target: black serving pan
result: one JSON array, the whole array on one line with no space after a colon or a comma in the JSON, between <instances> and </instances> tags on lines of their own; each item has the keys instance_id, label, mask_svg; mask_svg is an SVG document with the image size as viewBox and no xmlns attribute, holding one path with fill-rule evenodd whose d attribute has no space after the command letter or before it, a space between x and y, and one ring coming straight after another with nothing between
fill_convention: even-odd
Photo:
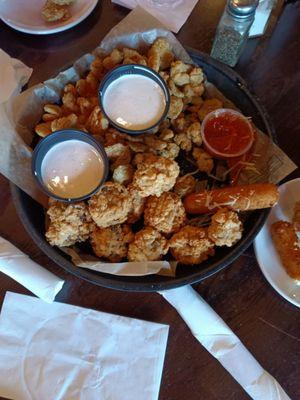
<instances>
[{"instance_id":1,"label":"black serving pan","mask_svg":"<svg viewBox=\"0 0 300 400\"><path fill-rule=\"evenodd\" d=\"M243 253L252 242L267 218L269 210L258 210L251 213L245 220L243 237L236 245L230 248L218 248L215 256L210 258L198 266L178 266L175 278L156 275L137 277L128 277L111 275L80 268L73 265L68 256L61 252L58 248L52 247L45 241L44 230L45 218L43 208L15 185L11 185L12 196L17 212L27 231L39 248L55 262L69 272L94 284L114 289L132 291L160 291L200 281L216 273L232 263L239 255ZM194 61L203 69L208 79L247 116L251 116L254 124L274 140L274 131L265 110L247 88L245 81L235 72L207 55L189 48L189 53Z\"/></svg>"}]
</instances>

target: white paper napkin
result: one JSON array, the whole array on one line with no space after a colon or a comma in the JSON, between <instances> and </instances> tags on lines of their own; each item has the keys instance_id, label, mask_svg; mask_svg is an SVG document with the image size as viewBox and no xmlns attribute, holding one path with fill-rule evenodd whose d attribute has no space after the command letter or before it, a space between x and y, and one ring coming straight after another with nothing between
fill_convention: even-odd
<instances>
[{"instance_id":1,"label":"white paper napkin","mask_svg":"<svg viewBox=\"0 0 300 400\"><path fill-rule=\"evenodd\" d=\"M212 354L254 400L290 400L290 399L276 380L271 375L266 372L225 323L201 297L193 290L191 286L185 286L176 289L165 291L160 293L178 312L187 324L198 341Z\"/></svg>"},{"instance_id":2,"label":"white paper napkin","mask_svg":"<svg viewBox=\"0 0 300 400\"><path fill-rule=\"evenodd\" d=\"M128 8L133 9L138 6L145 10L157 19L166 27L173 32L177 33L186 21L196 4L198 0L112 0L112 2Z\"/></svg>"},{"instance_id":3,"label":"white paper napkin","mask_svg":"<svg viewBox=\"0 0 300 400\"><path fill-rule=\"evenodd\" d=\"M0 271L6 274L46 302L53 302L57 294L61 289L64 283L64 281L57 277L55 275L43 268L32 260L26 255L8 241L0 237Z\"/></svg>"},{"instance_id":4,"label":"white paper napkin","mask_svg":"<svg viewBox=\"0 0 300 400\"><path fill-rule=\"evenodd\" d=\"M15 95L19 93L21 89L28 81L31 75L33 70L25 65L19 60L10 57L7 53L0 49L0 83L1 87L0 94L0 104L6 102L10 97Z\"/></svg>"},{"instance_id":5,"label":"white paper napkin","mask_svg":"<svg viewBox=\"0 0 300 400\"><path fill-rule=\"evenodd\" d=\"M159 389L168 334L168 326L104 313L60 303L47 304L35 298L8 292L3 303L0 320L0 396L16 400L109 400L157 400Z\"/></svg>"}]
</instances>

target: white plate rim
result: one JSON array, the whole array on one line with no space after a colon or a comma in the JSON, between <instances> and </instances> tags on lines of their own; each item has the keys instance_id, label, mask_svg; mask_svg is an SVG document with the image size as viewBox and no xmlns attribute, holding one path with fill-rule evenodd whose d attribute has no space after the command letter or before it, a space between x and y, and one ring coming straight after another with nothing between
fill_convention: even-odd
<instances>
[{"instance_id":1,"label":"white plate rim","mask_svg":"<svg viewBox=\"0 0 300 400\"><path fill-rule=\"evenodd\" d=\"M290 296L278 286L272 278L272 277L266 269L261 259L261 257L258 251L258 247L257 242L259 238L259 234L258 234L255 239L253 245L256 258L259 266L265 278L268 282L278 294L280 294L283 298L297 307L300 308L300 302ZM300 181L300 178L296 178L294 179L286 182L279 186L279 188L281 188L296 181ZM264 228L268 221L269 215L262 228L263 229ZM291 279L286 272L284 271L288 278ZM284 269L283 265L282 268Z\"/></svg>"},{"instance_id":2,"label":"white plate rim","mask_svg":"<svg viewBox=\"0 0 300 400\"><path fill-rule=\"evenodd\" d=\"M89 8L81 15L76 19L71 21L71 22L64 25L58 26L53 28L49 28L40 30L36 30L24 27L17 24L12 23L11 20L9 20L5 18L0 16L0 19L6 24L12 28L23 33L38 35L44 35L58 33L72 28L80 23L85 19L92 13L96 6L98 2L98 0L91 0L91 3Z\"/></svg>"}]
</instances>

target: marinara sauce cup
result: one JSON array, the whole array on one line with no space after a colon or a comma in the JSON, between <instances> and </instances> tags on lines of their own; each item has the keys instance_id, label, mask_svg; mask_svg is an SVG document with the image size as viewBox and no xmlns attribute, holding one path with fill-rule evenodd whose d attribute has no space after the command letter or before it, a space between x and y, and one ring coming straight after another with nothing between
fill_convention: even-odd
<instances>
[{"instance_id":1,"label":"marinara sauce cup","mask_svg":"<svg viewBox=\"0 0 300 400\"><path fill-rule=\"evenodd\" d=\"M252 126L248 119L239 112L231 109L222 108L211 112L204 118L201 127L201 132L205 149L213 156L216 158L225 159L241 156L251 149L254 139L254 134Z\"/></svg>"}]
</instances>

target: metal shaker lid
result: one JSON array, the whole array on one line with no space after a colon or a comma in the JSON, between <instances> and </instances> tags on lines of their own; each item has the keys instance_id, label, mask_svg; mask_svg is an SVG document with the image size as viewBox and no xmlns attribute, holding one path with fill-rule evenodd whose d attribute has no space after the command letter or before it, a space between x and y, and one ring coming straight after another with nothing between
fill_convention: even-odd
<instances>
[{"instance_id":1,"label":"metal shaker lid","mask_svg":"<svg viewBox=\"0 0 300 400\"><path fill-rule=\"evenodd\" d=\"M240 19L244 19L249 18L249 17L254 15L257 6L259 2L259 0L229 0L227 4L227 10L232 16Z\"/></svg>"}]
</instances>

